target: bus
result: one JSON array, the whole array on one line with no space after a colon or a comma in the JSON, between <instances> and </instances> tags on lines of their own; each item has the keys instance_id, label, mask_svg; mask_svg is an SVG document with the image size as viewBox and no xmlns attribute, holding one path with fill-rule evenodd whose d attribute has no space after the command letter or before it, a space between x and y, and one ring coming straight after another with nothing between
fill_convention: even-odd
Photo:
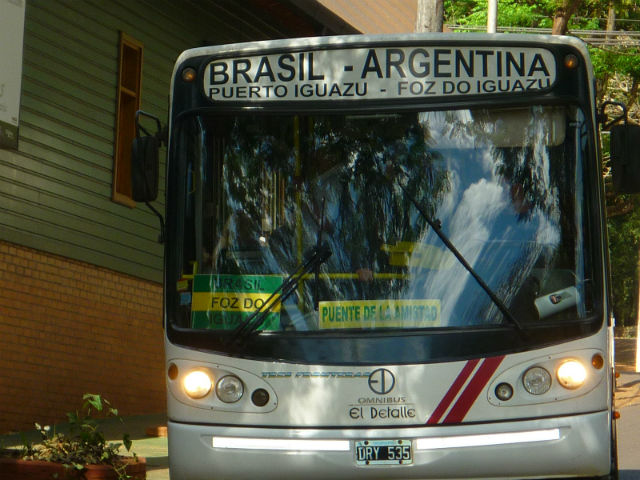
<instances>
[{"instance_id":1,"label":"bus","mask_svg":"<svg viewBox=\"0 0 640 480\"><path fill-rule=\"evenodd\" d=\"M172 80L167 152L165 252L165 338L170 472L172 480L225 479L332 479L615 478L617 474L614 404L614 367L600 129L604 117L595 105L594 77L586 47L579 39L559 36L460 34L410 34L406 35L319 37L204 47L186 51L177 59ZM158 135L148 135L134 144L134 198L146 201L156 196ZM637 191L633 163L624 149L640 135L630 125L611 126L611 147L617 183Z\"/></svg>"}]
</instances>

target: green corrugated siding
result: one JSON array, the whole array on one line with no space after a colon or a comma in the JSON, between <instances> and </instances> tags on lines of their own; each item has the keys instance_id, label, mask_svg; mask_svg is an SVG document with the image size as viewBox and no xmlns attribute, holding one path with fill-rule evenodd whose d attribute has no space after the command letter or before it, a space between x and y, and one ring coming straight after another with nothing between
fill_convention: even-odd
<instances>
[{"instance_id":1,"label":"green corrugated siding","mask_svg":"<svg viewBox=\"0 0 640 480\"><path fill-rule=\"evenodd\" d=\"M18 152L0 150L0 239L94 264L150 280L162 281L162 247L157 243L158 219L143 204L133 209L111 202L119 30L123 31L144 44L141 108L166 120L170 79L174 61L182 50L208 43L223 43L280 37L284 34L248 9L248 3L234 1L158 0L28 0L26 9L22 92ZM155 207L163 211L164 192Z\"/></svg>"}]
</instances>

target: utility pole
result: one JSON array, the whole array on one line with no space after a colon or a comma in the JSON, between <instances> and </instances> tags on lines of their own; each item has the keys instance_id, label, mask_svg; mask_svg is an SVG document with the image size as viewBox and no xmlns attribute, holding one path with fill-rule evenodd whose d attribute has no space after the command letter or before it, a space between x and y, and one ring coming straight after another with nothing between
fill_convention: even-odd
<instances>
[{"instance_id":1,"label":"utility pole","mask_svg":"<svg viewBox=\"0 0 640 480\"><path fill-rule=\"evenodd\" d=\"M497 20L498 4L498 0L488 0L487 23L487 33L497 33Z\"/></svg>"},{"instance_id":2,"label":"utility pole","mask_svg":"<svg viewBox=\"0 0 640 480\"><path fill-rule=\"evenodd\" d=\"M444 0L418 0L417 5L417 13L415 29L416 32L443 32Z\"/></svg>"}]
</instances>

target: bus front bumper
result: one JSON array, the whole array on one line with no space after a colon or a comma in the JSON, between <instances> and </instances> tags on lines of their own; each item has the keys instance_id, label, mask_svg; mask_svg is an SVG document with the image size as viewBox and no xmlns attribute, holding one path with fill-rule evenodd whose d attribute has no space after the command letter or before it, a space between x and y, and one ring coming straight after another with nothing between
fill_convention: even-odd
<instances>
[{"instance_id":1,"label":"bus front bumper","mask_svg":"<svg viewBox=\"0 0 640 480\"><path fill-rule=\"evenodd\" d=\"M370 478L383 479L575 478L605 476L611 469L611 418L608 411L594 413L525 421L449 426L397 428L343 429L288 429L198 425L169 421L169 454L171 480L230 479L277 479L332 480ZM378 465L369 454L385 440L411 445L410 460ZM368 452L364 445L371 445Z\"/></svg>"}]
</instances>

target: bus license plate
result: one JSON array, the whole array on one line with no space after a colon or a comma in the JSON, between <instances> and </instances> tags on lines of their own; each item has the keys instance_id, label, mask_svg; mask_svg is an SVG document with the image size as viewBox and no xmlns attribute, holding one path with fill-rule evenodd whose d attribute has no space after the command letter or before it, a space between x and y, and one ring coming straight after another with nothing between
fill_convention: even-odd
<instances>
[{"instance_id":1,"label":"bus license plate","mask_svg":"<svg viewBox=\"0 0 640 480\"><path fill-rule=\"evenodd\" d=\"M411 440L399 439L397 440L366 440L358 441L355 443L356 465L406 465L412 463L412 457Z\"/></svg>"}]
</instances>

